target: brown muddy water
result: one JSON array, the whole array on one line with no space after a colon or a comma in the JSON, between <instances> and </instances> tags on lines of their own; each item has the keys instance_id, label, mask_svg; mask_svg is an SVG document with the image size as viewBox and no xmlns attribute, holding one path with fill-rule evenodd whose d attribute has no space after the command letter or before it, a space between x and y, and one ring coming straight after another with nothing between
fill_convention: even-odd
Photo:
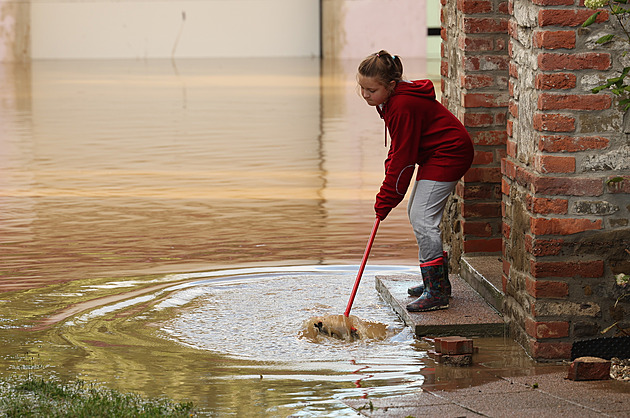
<instances>
[{"instance_id":1,"label":"brown muddy water","mask_svg":"<svg viewBox=\"0 0 630 418\"><path fill-rule=\"evenodd\" d=\"M493 374L530 373L537 367L509 339L478 339L478 365L462 371L438 366L427 356L428 343L416 340L374 290L375 273L416 271L417 248L402 205L381 225L352 312L359 317L386 325L385 339L351 341L299 338L304 322L313 316L339 314L344 311L374 218L373 199L383 177L383 123L356 93L355 62L321 62L316 59L225 59L176 61L42 61L0 68L0 374L40 373L99 382L115 389L194 402L208 416L343 416L353 414L341 401L345 398L365 398L409 393L429 384L454 387L480 384ZM431 77L431 62L406 61L408 78Z\"/></svg>"}]
</instances>

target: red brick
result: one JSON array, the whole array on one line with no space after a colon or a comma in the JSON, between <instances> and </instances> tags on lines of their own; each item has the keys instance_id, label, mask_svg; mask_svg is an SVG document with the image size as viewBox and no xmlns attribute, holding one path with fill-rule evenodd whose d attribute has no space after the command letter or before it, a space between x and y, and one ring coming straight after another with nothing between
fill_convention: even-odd
<instances>
[{"instance_id":1,"label":"red brick","mask_svg":"<svg viewBox=\"0 0 630 418\"><path fill-rule=\"evenodd\" d=\"M440 68L441 76L445 77L449 77L449 69L448 62L443 60L441 63ZM442 83L443 85L446 83Z\"/></svg>"},{"instance_id":2,"label":"red brick","mask_svg":"<svg viewBox=\"0 0 630 418\"><path fill-rule=\"evenodd\" d=\"M500 217L500 202L462 202L462 216L469 218L479 218Z\"/></svg>"},{"instance_id":3,"label":"red brick","mask_svg":"<svg viewBox=\"0 0 630 418\"><path fill-rule=\"evenodd\" d=\"M493 86L495 83L494 77L492 76L481 74L473 74L460 77L460 84L463 88L468 89L475 89L489 87Z\"/></svg>"},{"instance_id":4,"label":"red brick","mask_svg":"<svg viewBox=\"0 0 630 418\"><path fill-rule=\"evenodd\" d=\"M581 26L594 12L588 9L543 9L539 11L538 18L538 23L540 27L549 26L565 26L572 27ZM608 18L608 14L604 12L597 17L597 22L605 22Z\"/></svg>"},{"instance_id":5,"label":"red brick","mask_svg":"<svg viewBox=\"0 0 630 418\"><path fill-rule=\"evenodd\" d=\"M602 228L602 219L594 220L579 218L553 218L549 219L543 218L532 218L530 221L530 229L534 235L569 235L582 232L589 230L598 230Z\"/></svg>"},{"instance_id":6,"label":"red brick","mask_svg":"<svg viewBox=\"0 0 630 418\"><path fill-rule=\"evenodd\" d=\"M517 104L512 100L510 100L510 102L508 106L508 110L511 116L515 118L517 118L519 117L518 112L518 104Z\"/></svg>"},{"instance_id":7,"label":"red brick","mask_svg":"<svg viewBox=\"0 0 630 418\"><path fill-rule=\"evenodd\" d=\"M466 33L507 33L507 26L508 18L482 18L464 17L462 20L462 30Z\"/></svg>"},{"instance_id":8,"label":"red brick","mask_svg":"<svg viewBox=\"0 0 630 418\"><path fill-rule=\"evenodd\" d=\"M509 9L508 7L509 2L505 1L500 1L497 8L498 12L505 15L512 14Z\"/></svg>"},{"instance_id":9,"label":"red brick","mask_svg":"<svg viewBox=\"0 0 630 418\"><path fill-rule=\"evenodd\" d=\"M467 14L488 13L492 11L493 7L492 3L488 0L458 0L457 5L458 10L462 11L462 12Z\"/></svg>"},{"instance_id":10,"label":"red brick","mask_svg":"<svg viewBox=\"0 0 630 418\"><path fill-rule=\"evenodd\" d=\"M483 253L500 252L501 250L503 241L500 237L496 239L465 239L463 245L464 253L485 252Z\"/></svg>"},{"instance_id":11,"label":"red brick","mask_svg":"<svg viewBox=\"0 0 630 418\"><path fill-rule=\"evenodd\" d=\"M542 280L537 280L530 278L526 278L526 291L532 296L536 298L565 298L568 296L569 292L568 284L566 282Z\"/></svg>"},{"instance_id":12,"label":"red brick","mask_svg":"<svg viewBox=\"0 0 630 418\"><path fill-rule=\"evenodd\" d=\"M473 185L460 182L456 187L457 194L468 200L477 200L498 199L500 196L500 192L496 184L475 184Z\"/></svg>"},{"instance_id":13,"label":"red brick","mask_svg":"<svg viewBox=\"0 0 630 418\"><path fill-rule=\"evenodd\" d=\"M559 114L535 113L533 119L533 128L539 131L564 132L571 132L575 131L575 118L573 117Z\"/></svg>"},{"instance_id":14,"label":"red brick","mask_svg":"<svg viewBox=\"0 0 630 418\"><path fill-rule=\"evenodd\" d=\"M532 337L539 339L558 338L569 337L569 323L565 321L556 321L538 322L531 319L527 318L525 322L525 331Z\"/></svg>"},{"instance_id":15,"label":"red brick","mask_svg":"<svg viewBox=\"0 0 630 418\"><path fill-rule=\"evenodd\" d=\"M501 161L501 173L507 177L511 179L514 179L516 175L516 165L512 161L505 159Z\"/></svg>"},{"instance_id":16,"label":"red brick","mask_svg":"<svg viewBox=\"0 0 630 418\"><path fill-rule=\"evenodd\" d=\"M516 142L514 141L508 140L506 144L506 154L511 157L516 158L517 154L518 147Z\"/></svg>"},{"instance_id":17,"label":"red brick","mask_svg":"<svg viewBox=\"0 0 630 418\"><path fill-rule=\"evenodd\" d=\"M560 199L544 198L532 197L528 195L526 199L527 206L530 211L537 214L566 214L568 211L568 199Z\"/></svg>"},{"instance_id":18,"label":"red brick","mask_svg":"<svg viewBox=\"0 0 630 418\"><path fill-rule=\"evenodd\" d=\"M606 94L594 94L576 95L545 93L541 93L538 97L538 110L558 110L562 109L579 110L601 110L610 108L612 101L611 96Z\"/></svg>"},{"instance_id":19,"label":"red brick","mask_svg":"<svg viewBox=\"0 0 630 418\"><path fill-rule=\"evenodd\" d=\"M511 62L509 64L509 74L510 76L515 78L518 79L518 67L515 63Z\"/></svg>"},{"instance_id":20,"label":"red brick","mask_svg":"<svg viewBox=\"0 0 630 418\"><path fill-rule=\"evenodd\" d=\"M465 126L470 127L483 127L492 126L494 123L494 116L490 113L476 113L466 112L462 118L460 118Z\"/></svg>"},{"instance_id":21,"label":"red brick","mask_svg":"<svg viewBox=\"0 0 630 418\"><path fill-rule=\"evenodd\" d=\"M536 178L536 175L527 168L520 166L516 166L515 181L520 185L529 189Z\"/></svg>"},{"instance_id":22,"label":"red brick","mask_svg":"<svg viewBox=\"0 0 630 418\"><path fill-rule=\"evenodd\" d=\"M535 81L535 85L536 89L540 90L563 89L571 89L576 87L576 80L577 78L575 74L567 73L554 73L552 74L537 74Z\"/></svg>"},{"instance_id":23,"label":"red brick","mask_svg":"<svg viewBox=\"0 0 630 418\"><path fill-rule=\"evenodd\" d=\"M530 341L530 355L535 359L568 359L571 355L572 343L568 342L548 342Z\"/></svg>"},{"instance_id":24,"label":"red brick","mask_svg":"<svg viewBox=\"0 0 630 418\"><path fill-rule=\"evenodd\" d=\"M525 247L526 251L528 252L532 249L533 245L534 238L533 237L531 234L525 234L523 240Z\"/></svg>"},{"instance_id":25,"label":"red brick","mask_svg":"<svg viewBox=\"0 0 630 418\"><path fill-rule=\"evenodd\" d=\"M611 361L595 357L581 357L575 359L569 366L567 379L575 381L596 380L606 380L610 379L610 375Z\"/></svg>"},{"instance_id":26,"label":"red brick","mask_svg":"<svg viewBox=\"0 0 630 418\"><path fill-rule=\"evenodd\" d=\"M533 0L532 3L536 5L543 6L550 6L569 5L574 5L574 0Z\"/></svg>"},{"instance_id":27,"label":"red brick","mask_svg":"<svg viewBox=\"0 0 630 418\"><path fill-rule=\"evenodd\" d=\"M574 49L576 42L576 35L575 31L539 31L534 31L533 42L535 48L554 49Z\"/></svg>"},{"instance_id":28,"label":"red brick","mask_svg":"<svg viewBox=\"0 0 630 418\"><path fill-rule=\"evenodd\" d=\"M509 276L510 271L511 267L511 263L504 258L503 259L502 266L502 270L505 275L508 276Z\"/></svg>"},{"instance_id":29,"label":"red brick","mask_svg":"<svg viewBox=\"0 0 630 418\"><path fill-rule=\"evenodd\" d=\"M454 355L473 354L474 349L473 345L473 341L472 339L456 336L451 337L444 337L436 338L436 348L439 340L439 353L449 355Z\"/></svg>"},{"instance_id":30,"label":"red brick","mask_svg":"<svg viewBox=\"0 0 630 418\"><path fill-rule=\"evenodd\" d=\"M575 157L567 157L544 155L537 155L535 158L535 168L542 173L575 173L576 163Z\"/></svg>"},{"instance_id":31,"label":"red brick","mask_svg":"<svg viewBox=\"0 0 630 418\"><path fill-rule=\"evenodd\" d=\"M603 276L604 264L602 260L598 260L586 262L537 262L532 260L530 263L531 275L537 278L550 277L573 277L578 276L588 278L595 278Z\"/></svg>"},{"instance_id":32,"label":"red brick","mask_svg":"<svg viewBox=\"0 0 630 418\"><path fill-rule=\"evenodd\" d=\"M523 179L530 182L534 193L546 195L551 195L556 196L560 195L581 196L599 196L603 194L603 181L599 179L568 177L543 177L534 176Z\"/></svg>"},{"instance_id":33,"label":"red brick","mask_svg":"<svg viewBox=\"0 0 630 418\"><path fill-rule=\"evenodd\" d=\"M475 151L474 154L473 165L486 165L492 163L494 160L494 154L493 152L483 151Z\"/></svg>"},{"instance_id":34,"label":"red brick","mask_svg":"<svg viewBox=\"0 0 630 418\"><path fill-rule=\"evenodd\" d=\"M505 145L507 138L507 132L503 130L499 131L495 130L489 131L483 131L471 132L471 137L475 145L483 146L486 145Z\"/></svg>"},{"instance_id":35,"label":"red brick","mask_svg":"<svg viewBox=\"0 0 630 418\"><path fill-rule=\"evenodd\" d=\"M493 94L489 93L466 93L462 95L462 106L469 108L479 107L490 108L506 107L509 99L507 93L497 93Z\"/></svg>"},{"instance_id":36,"label":"red brick","mask_svg":"<svg viewBox=\"0 0 630 418\"><path fill-rule=\"evenodd\" d=\"M493 232L491 224L487 222L480 222L462 221L462 230L465 235L470 235L478 237L491 237L493 234Z\"/></svg>"},{"instance_id":37,"label":"red brick","mask_svg":"<svg viewBox=\"0 0 630 418\"><path fill-rule=\"evenodd\" d=\"M466 51L471 51L477 52L484 51L491 51L495 50L494 43L493 39L486 37L476 37L474 38L469 36L461 35L458 39L458 43L461 50Z\"/></svg>"},{"instance_id":38,"label":"red brick","mask_svg":"<svg viewBox=\"0 0 630 418\"><path fill-rule=\"evenodd\" d=\"M545 71L570 70L583 70L588 69L605 70L610 68L611 64L611 57L609 53L586 53L576 54L554 53L540 53L538 56L538 65L540 70Z\"/></svg>"},{"instance_id":39,"label":"red brick","mask_svg":"<svg viewBox=\"0 0 630 418\"><path fill-rule=\"evenodd\" d=\"M610 140L603 137L582 137L560 136L555 135L549 136L544 135L540 137L538 149L542 151L551 152L576 152L588 150L604 149L608 147Z\"/></svg>"},{"instance_id":40,"label":"red brick","mask_svg":"<svg viewBox=\"0 0 630 418\"><path fill-rule=\"evenodd\" d=\"M510 192L510 184L504 179L502 179L501 190L504 195L509 196Z\"/></svg>"},{"instance_id":41,"label":"red brick","mask_svg":"<svg viewBox=\"0 0 630 418\"><path fill-rule=\"evenodd\" d=\"M495 124L497 125L504 126L507 120L507 117L505 113L501 111L499 111L499 112L495 114Z\"/></svg>"},{"instance_id":42,"label":"red brick","mask_svg":"<svg viewBox=\"0 0 630 418\"><path fill-rule=\"evenodd\" d=\"M500 183L501 179L501 171L500 166L496 166L492 167L474 167L470 168L464 176L464 182L473 182L496 183Z\"/></svg>"},{"instance_id":43,"label":"red brick","mask_svg":"<svg viewBox=\"0 0 630 418\"><path fill-rule=\"evenodd\" d=\"M511 227L507 224L504 221L502 224L502 235L507 239L509 239L511 235Z\"/></svg>"},{"instance_id":44,"label":"red brick","mask_svg":"<svg viewBox=\"0 0 630 418\"><path fill-rule=\"evenodd\" d=\"M564 241L560 239L544 239L534 238L530 235L525 235L525 248L527 252L534 256L540 256L559 255L562 249L562 246Z\"/></svg>"},{"instance_id":45,"label":"red brick","mask_svg":"<svg viewBox=\"0 0 630 418\"><path fill-rule=\"evenodd\" d=\"M495 43L495 47L494 50L497 51L504 51L506 50L506 46L507 44L506 39L502 38L496 38L494 39Z\"/></svg>"},{"instance_id":46,"label":"red brick","mask_svg":"<svg viewBox=\"0 0 630 418\"><path fill-rule=\"evenodd\" d=\"M509 60L507 56L495 55L477 55L473 56L467 56L463 57L462 64L463 68L468 71L499 71L508 69L508 62Z\"/></svg>"}]
</instances>

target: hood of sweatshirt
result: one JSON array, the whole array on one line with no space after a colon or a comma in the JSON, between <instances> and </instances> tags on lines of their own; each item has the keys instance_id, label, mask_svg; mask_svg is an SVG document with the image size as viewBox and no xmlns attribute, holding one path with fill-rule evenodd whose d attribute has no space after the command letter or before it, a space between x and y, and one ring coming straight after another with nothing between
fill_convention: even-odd
<instances>
[{"instance_id":1,"label":"hood of sweatshirt","mask_svg":"<svg viewBox=\"0 0 630 418\"><path fill-rule=\"evenodd\" d=\"M390 101L396 101L396 96L409 96L418 97L430 100L435 100L436 98L434 86L431 80L423 79L424 80L402 81L397 84L394 92L387 102L376 107L377 111L382 119L385 119L385 113ZM385 145L387 148L387 125L385 125Z\"/></svg>"},{"instance_id":2,"label":"hood of sweatshirt","mask_svg":"<svg viewBox=\"0 0 630 418\"><path fill-rule=\"evenodd\" d=\"M403 81L398 83L395 89L394 95L406 95L420 97L428 99L435 99L436 97L435 93L434 86L431 80L423 79L425 80Z\"/></svg>"}]
</instances>

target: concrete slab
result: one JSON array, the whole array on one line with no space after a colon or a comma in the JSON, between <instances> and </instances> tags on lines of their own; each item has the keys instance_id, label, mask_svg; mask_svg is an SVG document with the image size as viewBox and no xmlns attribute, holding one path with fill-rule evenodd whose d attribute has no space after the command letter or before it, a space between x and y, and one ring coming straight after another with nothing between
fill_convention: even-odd
<instances>
[{"instance_id":1,"label":"concrete slab","mask_svg":"<svg viewBox=\"0 0 630 418\"><path fill-rule=\"evenodd\" d=\"M470 417L474 416L499 417L612 417L630 416L630 385L626 382L610 380L602 381L576 382L566 379L566 371L505 378L495 376L498 380L489 383L456 390L442 390L431 384L424 385L417 393L398 397L374 398L343 401L363 416L374 417L433 416Z\"/></svg>"},{"instance_id":2,"label":"concrete slab","mask_svg":"<svg viewBox=\"0 0 630 418\"><path fill-rule=\"evenodd\" d=\"M379 293L390 305L406 324L414 329L416 336L442 336L457 335L467 337L477 336L482 337L503 336L506 330L505 322L500 314L494 309L466 282L456 275L450 275L453 297L450 301L449 309L418 313L411 313L406 310L406 305L415 299L407 294L408 288L419 283L421 279L419 274L399 274L395 275L376 275L376 288Z\"/></svg>"},{"instance_id":3,"label":"concrete slab","mask_svg":"<svg viewBox=\"0 0 630 418\"><path fill-rule=\"evenodd\" d=\"M503 285L502 281L503 269L502 261L496 256L470 256L466 255L461 258L460 265L460 276L465 281L475 290L492 306L497 310L502 312L505 296L503 292Z\"/></svg>"}]
</instances>

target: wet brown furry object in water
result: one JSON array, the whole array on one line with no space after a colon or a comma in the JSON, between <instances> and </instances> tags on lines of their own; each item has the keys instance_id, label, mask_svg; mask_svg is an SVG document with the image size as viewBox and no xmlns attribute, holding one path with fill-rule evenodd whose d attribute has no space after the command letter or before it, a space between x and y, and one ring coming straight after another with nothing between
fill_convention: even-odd
<instances>
[{"instance_id":1,"label":"wet brown furry object in water","mask_svg":"<svg viewBox=\"0 0 630 418\"><path fill-rule=\"evenodd\" d=\"M328 316L320 316L311 318L305 322L300 337L315 341L321 336L330 337L346 341L351 341L359 339L384 339L387 335L387 328L385 324L368 321L364 321L355 316L351 315L347 317L343 315L330 315Z\"/></svg>"}]
</instances>

